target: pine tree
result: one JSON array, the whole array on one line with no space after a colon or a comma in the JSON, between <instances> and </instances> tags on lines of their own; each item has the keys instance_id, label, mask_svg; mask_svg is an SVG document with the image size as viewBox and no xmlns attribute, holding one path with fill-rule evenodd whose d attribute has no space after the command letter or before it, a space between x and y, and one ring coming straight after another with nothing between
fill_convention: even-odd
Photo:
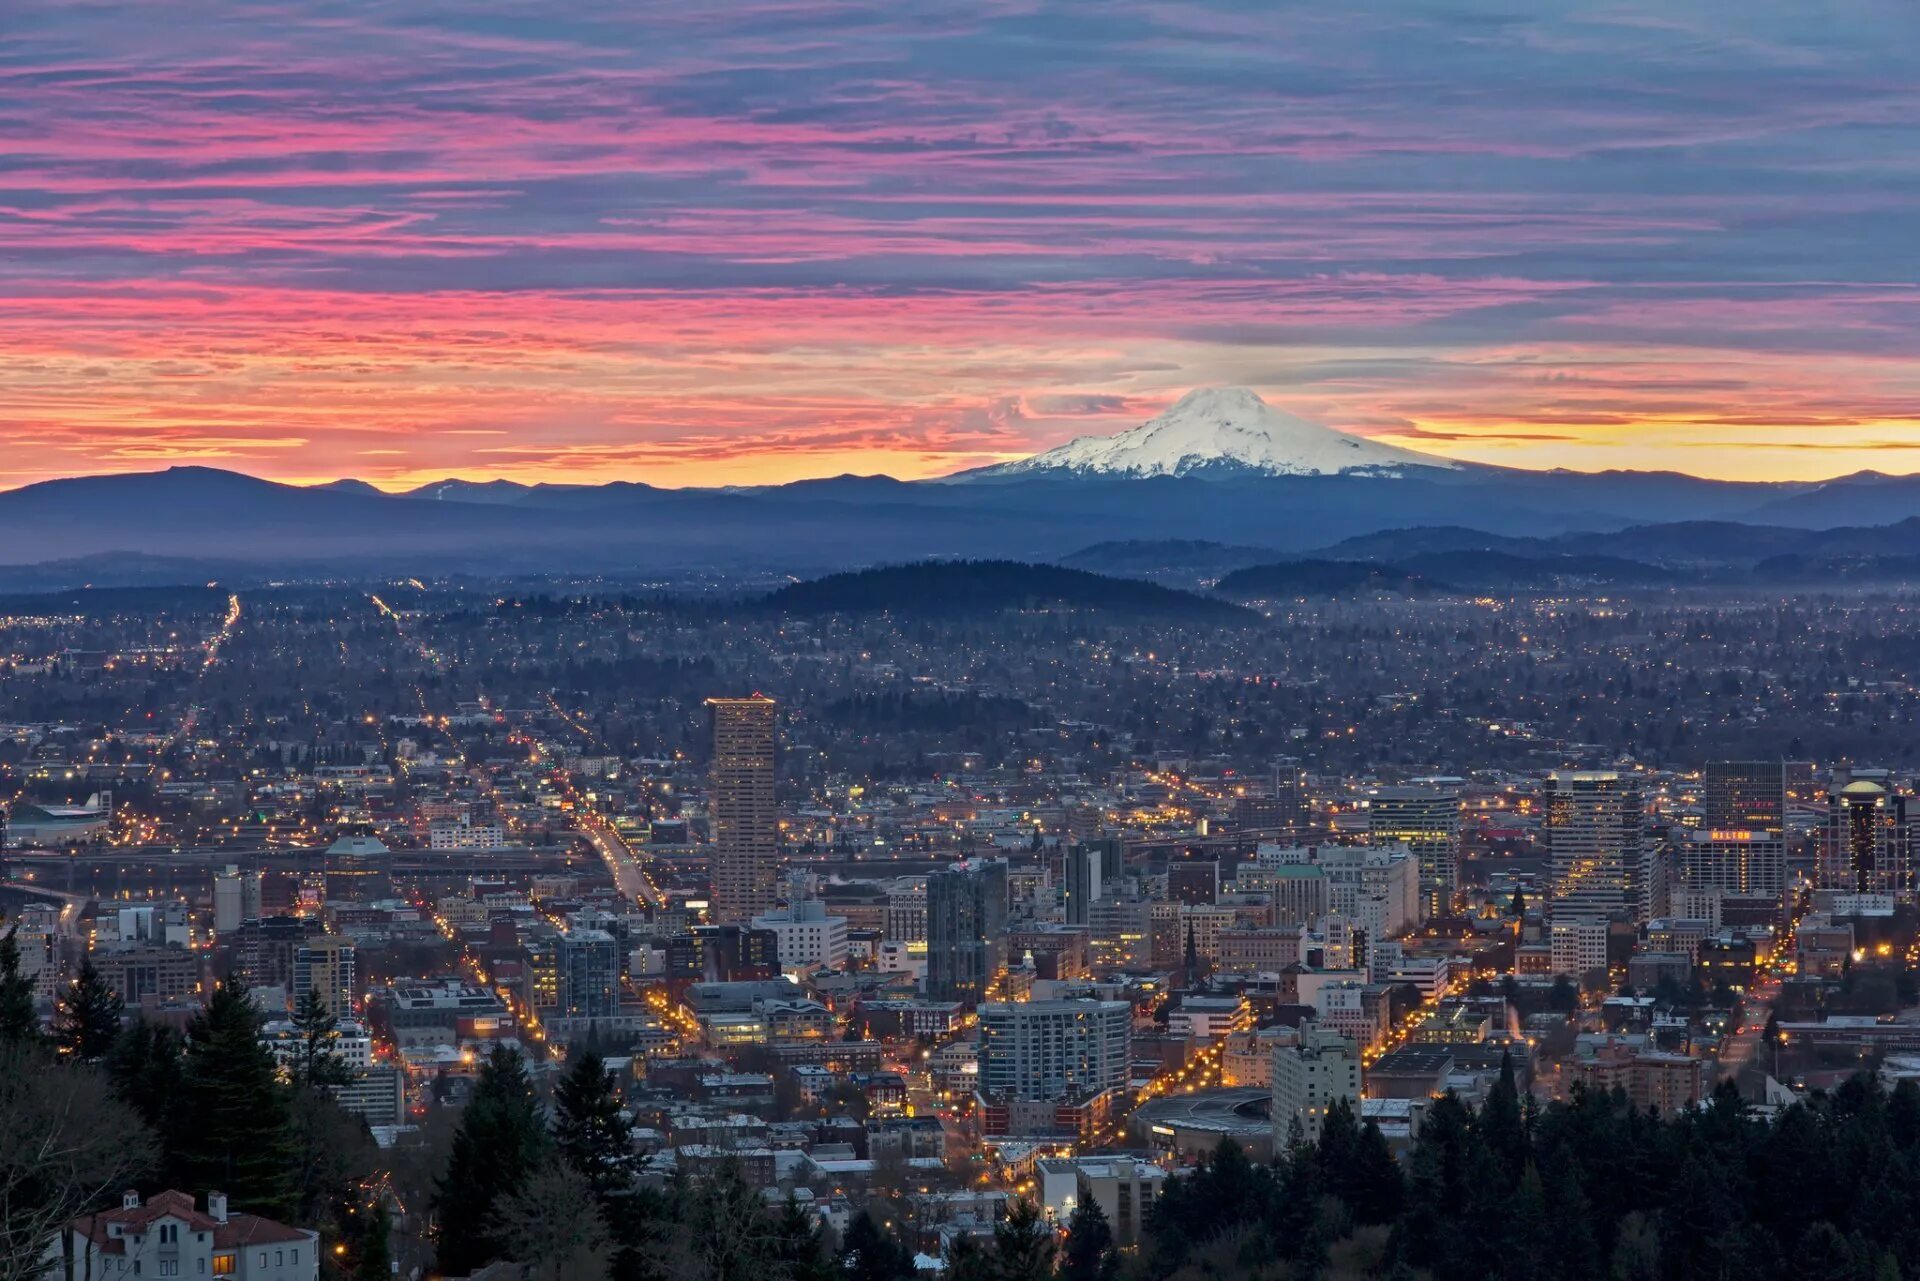
<instances>
[{"instance_id":1,"label":"pine tree","mask_svg":"<svg viewBox=\"0 0 1920 1281\"><path fill-rule=\"evenodd\" d=\"M174 1111L184 1067L182 1039L172 1028L140 1019L122 1033L108 1054L105 1066L120 1096L160 1133L167 1133L166 1121Z\"/></svg>"},{"instance_id":2,"label":"pine tree","mask_svg":"<svg viewBox=\"0 0 1920 1281\"><path fill-rule=\"evenodd\" d=\"M554 1137L560 1157L586 1179L601 1200L628 1187L633 1179L632 1128L622 1109L603 1058L591 1048L578 1051L554 1093Z\"/></svg>"},{"instance_id":3,"label":"pine tree","mask_svg":"<svg viewBox=\"0 0 1920 1281\"><path fill-rule=\"evenodd\" d=\"M530 1081L519 1053L497 1045L479 1075L454 1137L448 1169L437 1188L439 1266L444 1273L461 1275L508 1254L500 1210L505 1201L523 1188L546 1154L548 1140Z\"/></svg>"},{"instance_id":4,"label":"pine tree","mask_svg":"<svg viewBox=\"0 0 1920 1281\"><path fill-rule=\"evenodd\" d=\"M16 936L18 929L17 923L0 936L0 1044L11 1042L35 1043L42 1040L43 1036L34 1002L33 981L22 973L20 952Z\"/></svg>"},{"instance_id":5,"label":"pine tree","mask_svg":"<svg viewBox=\"0 0 1920 1281\"><path fill-rule=\"evenodd\" d=\"M1499 1077L1490 1089L1476 1120L1476 1125L1499 1166L1509 1188L1516 1185L1525 1168L1528 1152L1528 1141L1521 1109L1511 1052L1503 1052Z\"/></svg>"},{"instance_id":6,"label":"pine tree","mask_svg":"<svg viewBox=\"0 0 1920 1281\"><path fill-rule=\"evenodd\" d=\"M54 1020L54 1039L59 1048L72 1061L94 1061L105 1057L112 1049L120 1034L125 1001L105 982L89 958L84 960L77 979L57 1001Z\"/></svg>"},{"instance_id":7,"label":"pine tree","mask_svg":"<svg viewBox=\"0 0 1920 1281\"><path fill-rule=\"evenodd\" d=\"M1006 1218L995 1227L992 1246L993 1273L997 1281L1052 1281L1056 1243L1051 1229L1042 1221L1037 1204L1022 1197L1014 1203Z\"/></svg>"},{"instance_id":8,"label":"pine tree","mask_svg":"<svg viewBox=\"0 0 1920 1281\"><path fill-rule=\"evenodd\" d=\"M189 1024L178 1105L181 1123L174 1131L176 1165L190 1187L225 1190L236 1206L265 1217L289 1220L296 1211L295 1147L288 1091L280 1082L274 1056L260 1041L261 1016L250 1000L246 984L236 979L220 985L207 1009Z\"/></svg>"},{"instance_id":9,"label":"pine tree","mask_svg":"<svg viewBox=\"0 0 1920 1281\"><path fill-rule=\"evenodd\" d=\"M336 1048L339 1038L337 1016L329 1009L317 988L311 988L299 998L292 1020L298 1034L295 1060L292 1066L292 1075L297 1084L311 1086L343 1086L352 1079L352 1072Z\"/></svg>"},{"instance_id":10,"label":"pine tree","mask_svg":"<svg viewBox=\"0 0 1920 1281\"><path fill-rule=\"evenodd\" d=\"M1112 1230L1102 1208L1083 1182L1075 1208L1069 1217L1066 1238L1061 1250L1059 1281L1111 1281L1117 1275L1118 1263Z\"/></svg>"},{"instance_id":11,"label":"pine tree","mask_svg":"<svg viewBox=\"0 0 1920 1281\"><path fill-rule=\"evenodd\" d=\"M353 1281L390 1281L392 1266L390 1239L392 1224L391 1215L384 1199L378 1199L361 1233L357 1256L352 1274Z\"/></svg>"},{"instance_id":12,"label":"pine tree","mask_svg":"<svg viewBox=\"0 0 1920 1281\"><path fill-rule=\"evenodd\" d=\"M878 1224L869 1211L863 1210L849 1225L839 1256L840 1271L850 1281L904 1281L915 1276L914 1254Z\"/></svg>"},{"instance_id":13,"label":"pine tree","mask_svg":"<svg viewBox=\"0 0 1920 1281\"><path fill-rule=\"evenodd\" d=\"M784 1281L840 1281L840 1273L826 1248L822 1228L800 1205L797 1200L789 1196L782 1208L776 1226L775 1242L776 1274Z\"/></svg>"}]
</instances>

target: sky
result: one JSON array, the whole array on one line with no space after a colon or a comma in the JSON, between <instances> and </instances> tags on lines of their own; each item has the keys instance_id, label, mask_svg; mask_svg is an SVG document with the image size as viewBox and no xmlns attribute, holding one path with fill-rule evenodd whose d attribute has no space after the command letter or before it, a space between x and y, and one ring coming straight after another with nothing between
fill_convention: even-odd
<instances>
[{"instance_id":1,"label":"sky","mask_svg":"<svg viewBox=\"0 0 1920 1281\"><path fill-rule=\"evenodd\" d=\"M0 7L0 485L193 462L303 483L353 475L392 489L446 476L698 485L770 482L846 472L933 476L1136 425L1194 386L1246 385L1300 416L1428 452L1519 467L1656 468L1754 480L1920 470L1920 7L1907 0L1725 0L960 3L343 0L9 1Z\"/></svg>"}]
</instances>

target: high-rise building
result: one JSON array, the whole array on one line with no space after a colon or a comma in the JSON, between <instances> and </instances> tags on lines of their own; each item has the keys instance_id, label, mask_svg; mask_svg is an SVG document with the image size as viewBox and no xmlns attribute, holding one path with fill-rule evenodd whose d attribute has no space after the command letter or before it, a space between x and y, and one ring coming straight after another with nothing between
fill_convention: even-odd
<instances>
[{"instance_id":1,"label":"high-rise building","mask_svg":"<svg viewBox=\"0 0 1920 1281\"><path fill-rule=\"evenodd\" d=\"M322 935L308 940L294 951L292 962L292 988L288 998L296 1003L310 991L317 991L329 1010L343 1018L352 1011L355 985L356 947L341 936Z\"/></svg>"},{"instance_id":2,"label":"high-rise building","mask_svg":"<svg viewBox=\"0 0 1920 1281\"><path fill-rule=\"evenodd\" d=\"M1648 840L1640 781L1633 776L1612 771L1569 770L1549 775L1545 818L1555 917L1605 919L1619 916L1644 921L1652 914L1656 859L1652 843Z\"/></svg>"},{"instance_id":3,"label":"high-rise building","mask_svg":"<svg viewBox=\"0 0 1920 1281\"><path fill-rule=\"evenodd\" d=\"M754 929L767 931L775 935L780 968L789 972L841 968L847 962L849 924L846 917L828 914L824 903L816 899L803 899L754 918Z\"/></svg>"},{"instance_id":4,"label":"high-rise building","mask_svg":"<svg viewBox=\"0 0 1920 1281\"><path fill-rule=\"evenodd\" d=\"M1786 864L1784 839L1779 831L1731 828L1704 828L1675 831L1681 889L1744 897L1778 899L1786 888Z\"/></svg>"},{"instance_id":5,"label":"high-rise building","mask_svg":"<svg viewBox=\"0 0 1920 1281\"><path fill-rule=\"evenodd\" d=\"M964 861L927 878L927 994L930 999L976 1003L984 999L1006 959L1007 864L999 859Z\"/></svg>"},{"instance_id":6,"label":"high-rise building","mask_svg":"<svg viewBox=\"0 0 1920 1281\"><path fill-rule=\"evenodd\" d=\"M237 865L228 865L225 870L214 877L214 911L216 936L223 938L239 929L245 921L260 919L263 914L263 877L259 871L241 871Z\"/></svg>"},{"instance_id":7,"label":"high-rise building","mask_svg":"<svg viewBox=\"0 0 1920 1281\"><path fill-rule=\"evenodd\" d=\"M557 1014L567 1018L607 1018L618 1014L620 1005L620 950L618 940L609 932L597 929L575 929L561 933L556 942L555 957L558 985Z\"/></svg>"},{"instance_id":8,"label":"high-rise building","mask_svg":"<svg viewBox=\"0 0 1920 1281\"><path fill-rule=\"evenodd\" d=\"M981 1091L992 1096L1031 1099L1076 1098L1126 1086L1130 1069L1131 1006L1125 1001L1052 1000L1014 1003L988 1003L979 1007L980 1042L979 1077Z\"/></svg>"},{"instance_id":9,"label":"high-rise building","mask_svg":"<svg viewBox=\"0 0 1920 1281\"><path fill-rule=\"evenodd\" d=\"M1092 905L1103 896L1102 849L1097 845L1076 843L1068 846L1064 854L1064 909L1066 922L1071 925L1085 925L1089 923Z\"/></svg>"},{"instance_id":10,"label":"high-rise building","mask_svg":"<svg viewBox=\"0 0 1920 1281\"><path fill-rule=\"evenodd\" d=\"M1169 862L1167 872L1167 897L1169 901L1189 906L1211 904L1218 901L1220 882L1220 868L1217 860L1191 854Z\"/></svg>"},{"instance_id":11,"label":"high-rise building","mask_svg":"<svg viewBox=\"0 0 1920 1281\"><path fill-rule=\"evenodd\" d=\"M1298 758L1280 757L1274 763L1269 796L1273 803L1273 824L1279 831L1279 839L1297 841L1308 839L1312 826L1305 772Z\"/></svg>"},{"instance_id":12,"label":"high-rise building","mask_svg":"<svg viewBox=\"0 0 1920 1281\"><path fill-rule=\"evenodd\" d=\"M712 916L717 923L745 924L775 906L779 852L775 778L776 703L771 699L756 695L745 698L714 698L706 701L712 718L713 748L710 777Z\"/></svg>"},{"instance_id":13,"label":"high-rise building","mask_svg":"<svg viewBox=\"0 0 1920 1281\"><path fill-rule=\"evenodd\" d=\"M1418 862L1423 915L1449 914L1458 885L1461 818L1461 798L1457 786L1432 784L1417 786L1384 788L1370 800L1368 810L1370 838L1374 844L1399 844L1405 846Z\"/></svg>"},{"instance_id":14,"label":"high-rise building","mask_svg":"<svg viewBox=\"0 0 1920 1281\"><path fill-rule=\"evenodd\" d=\"M1703 829L1782 833L1785 826L1786 796L1786 765L1782 760L1768 761L1717 761L1706 764L1703 780Z\"/></svg>"},{"instance_id":15,"label":"high-rise building","mask_svg":"<svg viewBox=\"0 0 1920 1281\"><path fill-rule=\"evenodd\" d=\"M1913 889L1913 863L1908 815L1910 796L1895 791L1886 771L1857 769L1837 774L1830 788L1827 820L1819 848L1818 887L1860 894L1899 895Z\"/></svg>"},{"instance_id":16,"label":"high-rise building","mask_svg":"<svg viewBox=\"0 0 1920 1281\"><path fill-rule=\"evenodd\" d=\"M1273 1054L1272 1116L1276 1150L1285 1149L1296 1121L1307 1141L1317 1141L1328 1112L1335 1100L1344 1099L1358 1111L1362 1084L1361 1057L1355 1041L1334 1029L1307 1023L1300 1027L1297 1043L1276 1045Z\"/></svg>"}]
</instances>

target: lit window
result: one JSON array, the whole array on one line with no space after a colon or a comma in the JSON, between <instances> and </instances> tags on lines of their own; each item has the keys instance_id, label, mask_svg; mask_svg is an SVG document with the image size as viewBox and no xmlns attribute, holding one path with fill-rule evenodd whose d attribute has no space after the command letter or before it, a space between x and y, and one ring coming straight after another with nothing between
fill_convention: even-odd
<instances>
[{"instance_id":1,"label":"lit window","mask_svg":"<svg viewBox=\"0 0 1920 1281\"><path fill-rule=\"evenodd\" d=\"M230 1276L236 1272L237 1255L233 1253L214 1254L212 1271L215 1276Z\"/></svg>"}]
</instances>

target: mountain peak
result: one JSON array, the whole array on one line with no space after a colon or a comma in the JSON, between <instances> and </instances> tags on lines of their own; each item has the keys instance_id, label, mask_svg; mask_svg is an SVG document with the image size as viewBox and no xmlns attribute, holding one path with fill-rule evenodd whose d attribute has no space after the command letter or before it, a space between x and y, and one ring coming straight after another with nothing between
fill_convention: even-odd
<instances>
[{"instance_id":1,"label":"mountain peak","mask_svg":"<svg viewBox=\"0 0 1920 1281\"><path fill-rule=\"evenodd\" d=\"M1083 437L1024 460L961 474L968 479L1066 473L1093 476L1135 477L1225 474L1300 476L1364 472L1396 474L1409 467L1452 469L1460 464L1335 430L1274 408L1253 391L1240 386L1191 390L1157 418L1117 435Z\"/></svg>"}]
</instances>

